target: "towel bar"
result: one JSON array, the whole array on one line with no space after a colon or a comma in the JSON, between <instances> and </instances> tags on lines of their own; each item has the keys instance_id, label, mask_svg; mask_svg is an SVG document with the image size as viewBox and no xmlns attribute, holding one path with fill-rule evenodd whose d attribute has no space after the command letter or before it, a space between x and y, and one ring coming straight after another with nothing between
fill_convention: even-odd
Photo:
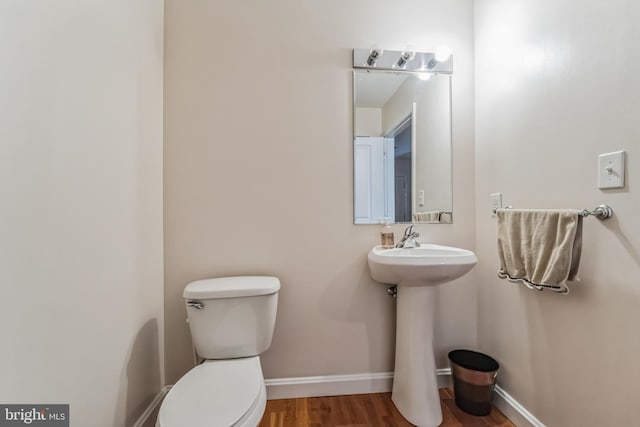
<instances>
[{"instance_id":1,"label":"towel bar","mask_svg":"<svg viewBox=\"0 0 640 427\"><path fill-rule=\"evenodd\" d=\"M613 215L613 211L611 207L605 204L601 204L592 211L586 210L588 209L583 209L578 212L581 217L593 216L601 220L610 219ZM504 209L512 209L512 206L508 206ZM495 208L494 213L495 215Z\"/></svg>"}]
</instances>

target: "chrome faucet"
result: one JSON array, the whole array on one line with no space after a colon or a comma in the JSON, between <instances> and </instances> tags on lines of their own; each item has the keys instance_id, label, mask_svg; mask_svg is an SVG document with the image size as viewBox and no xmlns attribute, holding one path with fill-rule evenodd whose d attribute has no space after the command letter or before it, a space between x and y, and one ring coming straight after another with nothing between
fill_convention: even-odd
<instances>
[{"instance_id":1,"label":"chrome faucet","mask_svg":"<svg viewBox=\"0 0 640 427\"><path fill-rule=\"evenodd\" d=\"M407 248L420 247L420 243L416 240L420 235L419 233L414 231L414 225L410 225L405 229L403 237L395 246L398 248Z\"/></svg>"}]
</instances>

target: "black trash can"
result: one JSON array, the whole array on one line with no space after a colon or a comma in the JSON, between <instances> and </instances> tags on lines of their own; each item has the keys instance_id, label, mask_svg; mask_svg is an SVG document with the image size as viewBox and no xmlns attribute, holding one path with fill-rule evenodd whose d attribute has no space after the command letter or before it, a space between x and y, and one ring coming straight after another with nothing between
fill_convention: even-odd
<instances>
[{"instance_id":1,"label":"black trash can","mask_svg":"<svg viewBox=\"0 0 640 427\"><path fill-rule=\"evenodd\" d=\"M478 416L483 416L488 415L491 411L492 407L491 403L499 365L497 361L489 356L479 352L468 350L455 350L448 353L451 368L455 400L457 406L464 411L470 414Z\"/></svg>"}]
</instances>

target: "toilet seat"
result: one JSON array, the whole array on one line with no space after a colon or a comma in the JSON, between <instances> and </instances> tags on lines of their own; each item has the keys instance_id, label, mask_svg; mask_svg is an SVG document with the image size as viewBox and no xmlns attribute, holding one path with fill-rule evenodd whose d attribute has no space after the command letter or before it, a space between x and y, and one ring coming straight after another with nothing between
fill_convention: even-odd
<instances>
[{"instance_id":1,"label":"toilet seat","mask_svg":"<svg viewBox=\"0 0 640 427\"><path fill-rule=\"evenodd\" d=\"M264 412L266 401L266 393L259 356L246 358L222 360L207 360L187 373L172 387L161 405L156 427L206 427L253 426L258 424Z\"/></svg>"}]
</instances>

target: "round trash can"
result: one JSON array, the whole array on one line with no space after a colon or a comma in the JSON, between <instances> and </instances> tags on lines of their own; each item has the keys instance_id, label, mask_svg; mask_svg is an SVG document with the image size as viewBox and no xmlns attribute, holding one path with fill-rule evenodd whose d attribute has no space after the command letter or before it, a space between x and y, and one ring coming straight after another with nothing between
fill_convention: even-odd
<instances>
[{"instance_id":1,"label":"round trash can","mask_svg":"<svg viewBox=\"0 0 640 427\"><path fill-rule=\"evenodd\" d=\"M488 415L491 411L492 407L491 403L499 365L497 361L489 356L479 352L468 350L452 350L448 355L452 372L453 386L456 405L461 409L466 412L473 415L480 416Z\"/></svg>"}]
</instances>

